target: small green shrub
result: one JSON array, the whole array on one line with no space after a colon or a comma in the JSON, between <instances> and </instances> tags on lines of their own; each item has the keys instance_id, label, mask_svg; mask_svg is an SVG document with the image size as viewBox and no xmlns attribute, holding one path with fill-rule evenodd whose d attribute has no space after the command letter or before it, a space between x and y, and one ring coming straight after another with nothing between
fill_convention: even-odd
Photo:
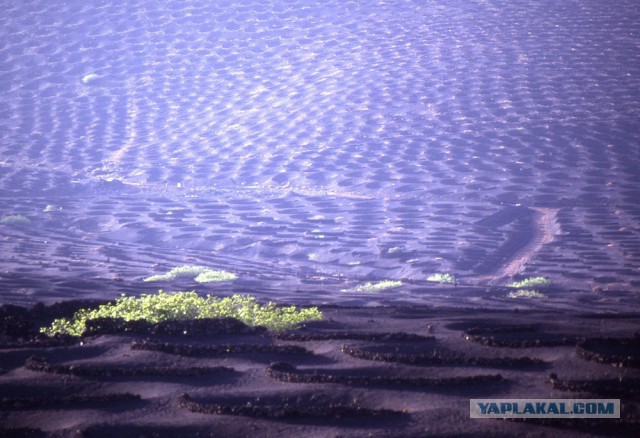
<instances>
[{"instance_id":1,"label":"small green shrub","mask_svg":"<svg viewBox=\"0 0 640 438\"><path fill-rule=\"evenodd\" d=\"M226 271L218 271L209 269L205 267L192 265L185 265L183 266L177 267L164 274L153 275L142 280L146 282L174 280L173 279L181 277L189 277L200 283L231 281L237 279L237 275Z\"/></svg>"},{"instance_id":2,"label":"small green shrub","mask_svg":"<svg viewBox=\"0 0 640 438\"><path fill-rule=\"evenodd\" d=\"M550 286L552 282L548 278L544 277L530 277L518 282L514 282L508 285L508 287L517 288L528 288L535 287L542 288Z\"/></svg>"},{"instance_id":3,"label":"small green shrub","mask_svg":"<svg viewBox=\"0 0 640 438\"><path fill-rule=\"evenodd\" d=\"M357 286L353 288L347 289L342 290L342 292L354 292L358 293L367 292L381 292L379 291L395 288L402 286L402 282L400 281L385 280L380 282L375 283L369 282Z\"/></svg>"},{"instance_id":4,"label":"small green shrub","mask_svg":"<svg viewBox=\"0 0 640 438\"><path fill-rule=\"evenodd\" d=\"M81 309L70 319L63 318L54 320L51 326L41 328L40 332L50 336L61 334L80 336L84 333L86 321L99 318L119 318L128 321L144 320L150 323L156 323L168 320L233 317L251 326L264 326L273 331L281 331L294 328L302 322L322 319L322 312L316 307L298 310L295 306L277 307L275 303L270 302L265 305L258 304L255 297L242 295L220 298L210 296L202 297L193 292L179 292L168 294L161 290L157 295L145 294L138 297L124 295L113 303L104 304L95 309Z\"/></svg>"},{"instance_id":5,"label":"small green shrub","mask_svg":"<svg viewBox=\"0 0 640 438\"><path fill-rule=\"evenodd\" d=\"M31 222L31 220L25 216L20 214L16 214L18 215L12 215L6 216L1 219L0 218L0 223L8 225L21 226L29 225Z\"/></svg>"},{"instance_id":6,"label":"small green shrub","mask_svg":"<svg viewBox=\"0 0 640 438\"><path fill-rule=\"evenodd\" d=\"M444 284L456 284L457 280L455 276L451 274L445 273L446 274L438 273L437 273L432 275L427 278L427 281L432 282L436 282Z\"/></svg>"},{"instance_id":7,"label":"small green shrub","mask_svg":"<svg viewBox=\"0 0 640 438\"><path fill-rule=\"evenodd\" d=\"M511 292L508 295L509 298L531 298L540 299L547 298L547 296L535 290L525 289L519 289L519 290Z\"/></svg>"}]
</instances>

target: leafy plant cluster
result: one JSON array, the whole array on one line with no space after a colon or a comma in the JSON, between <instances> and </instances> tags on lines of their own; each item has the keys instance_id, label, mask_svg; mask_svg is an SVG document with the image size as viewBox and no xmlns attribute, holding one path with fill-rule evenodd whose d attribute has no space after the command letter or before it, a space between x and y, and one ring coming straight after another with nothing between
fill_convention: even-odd
<instances>
[{"instance_id":1,"label":"leafy plant cluster","mask_svg":"<svg viewBox=\"0 0 640 438\"><path fill-rule=\"evenodd\" d=\"M518 282L513 282L507 286L509 287L521 289L522 288L528 288L535 287L542 288L550 286L552 282L548 278L544 277L530 277Z\"/></svg>"},{"instance_id":2,"label":"leafy plant cluster","mask_svg":"<svg viewBox=\"0 0 640 438\"><path fill-rule=\"evenodd\" d=\"M427 281L432 282L436 282L444 284L456 284L457 280L455 276L451 274L447 273L437 273L432 275L427 278Z\"/></svg>"},{"instance_id":3,"label":"leafy plant cluster","mask_svg":"<svg viewBox=\"0 0 640 438\"><path fill-rule=\"evenodd\" d=\"M95 309L82 309L76 312L71 319L63 318L54 320L51 326L41 328L41 332L50 336L58 334L81 336L85 331L85 321L100 318L116 318L128 321L143 320L154 323L170 320L233 317L251 326L264 326L273 331L281 331L293 328L305 321L322 319L322 312L316 307L298 310L295 306L277 307L275 303L270 302L265 305L258 304L255 297L243 295L221 298L209 296L202 297L193 292L178 292L169 294L160 290L158 294L144 294L138 297L124 295L113 303L104 304Z\"/></svg>"},{"instance_id":4,"label":"leafy plant cluster","mask_svg":"<svg viewBox=\"0 0 640 438\"><path fill-rule=\"evenodd\" d=\"M509 298L532 298L541 299L546 298L548 297L544 294L543 294L536 290L528 289L519 289L519 290L511 292L508 295Z\"/></svg>"},{"instance_id":5,"label":"leafy plant cluster","mask_svg":"<svg viewBox=\"0 0 640 438\"><path fill-rule=\"evenodd\" d=\"M509 298L534 298L541 299L546 298L548 296L532 288L545 288L551 286L551 281L545 277L530 277L517 282L513 282L506 286L519 290L510 292L508 295Z\"/></svg>"},{"instance_id":6,"label":"leafy plant cluster","mask_svg":"<svg viewBox=\"0 0 640 438\"><path fill-rule=\"evenodd\" d=\"M31 224L31 220L25 216L20 214L15 214L17 215L12 215L6 216L1 219L0 218L0 223L8 225L23 226Z\"/></svg>"},{"instance_id":7,"label":"leafy plant cluster","mask_svg":"<svg viewBox=\"0 0 640 438\"><path fill-rule=\"evenodd\" d=\"M400 281L384 280L384 281L373 283L375 282L368 282L349 289L342 290L342 292L370 293L377 292L384 290L395 288L402 286L402 282Z\"/></svg>"},{"instance_id":8,"label":"leafy plant cluster","mask_svg":"<svg viewBox=\"0 0 640 438\"><path fill-rule=\"evenodd\" d=\"M205 267L193 265L184 265L172 269L165 274L153 275L142 280L147 282L172 280L181 277L188 277L193 278L196 282L201 283L219 282L232 281L237 279L237 275L230 272L219 270L212 270Z\"/></svg>"}]
</instances>

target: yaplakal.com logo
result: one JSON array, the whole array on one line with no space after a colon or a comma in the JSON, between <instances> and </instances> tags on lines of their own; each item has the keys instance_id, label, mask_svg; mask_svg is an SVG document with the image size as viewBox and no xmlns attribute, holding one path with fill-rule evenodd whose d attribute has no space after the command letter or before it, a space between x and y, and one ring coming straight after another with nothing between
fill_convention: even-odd
<instances>
[{"instance_id":1,"label":"yaplakal.com logo","mask_svg":"<svg viewBox=\"0 0 640 438\"><path fill-rule=\"evenodd\" d=\"M620 418L620 399L470 399L470 418Z\"/></svg>"}]
</instances>

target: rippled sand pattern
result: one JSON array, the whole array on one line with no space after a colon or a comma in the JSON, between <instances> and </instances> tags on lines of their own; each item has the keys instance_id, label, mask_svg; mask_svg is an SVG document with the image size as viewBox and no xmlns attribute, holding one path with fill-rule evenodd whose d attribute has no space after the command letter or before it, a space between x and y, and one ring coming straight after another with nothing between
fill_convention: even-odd
<instances>
[{"instance_id":1,"label":"rippled sand pattern","mask_svg":"<svg viewBox=\"0 0 640 438\"><path fill-rule=\"evenodd\" d=\"M435 272L452 272L470 284L488 276L499 283L505 274L544 275L561 285L587 291L637 291L640 286L640 139L638 91L640 87L640 12L635 1L348 1L136 1L123 5L92 1L52 2L12 2L5 6L0 31L0 214L23 214L32 221L26 228L0 224L3 301L97 295L102 280L121 280L123 290L141 291L140 278L179 263L208 264L240 271L244 276L240 286L274 295L284 286L328 299L347 285L370 279L402 279L418 282ZM477 223L515 205L553 211L553 223L537 220L534 213L486 227ZM521 257L517 270L503 268ZM76 271L79 283L67 284Z\"/></svg>"}]
</instances>

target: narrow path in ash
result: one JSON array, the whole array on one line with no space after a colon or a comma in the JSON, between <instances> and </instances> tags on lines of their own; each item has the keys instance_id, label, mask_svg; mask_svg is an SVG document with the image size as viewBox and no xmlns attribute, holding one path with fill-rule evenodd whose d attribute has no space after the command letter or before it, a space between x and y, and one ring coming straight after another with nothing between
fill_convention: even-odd
<instances>
[{"instance_id":1,"label":"narrow path in ash","mask_svg":"<svg viewBox=\"0 0 640 438\"><path fill-rule=\"evenodd\" d=\"M498 285L521 272L527 263L547 244L553 242L560 230L557 220L558 209L539 207L510 206L489 217L482 219L475 224L480 227L499 227L511 225L512 229L507 240L492 253L487 255L472 271L477 275L471 279L479 284Z\"/></svg>"}]
</instances>

